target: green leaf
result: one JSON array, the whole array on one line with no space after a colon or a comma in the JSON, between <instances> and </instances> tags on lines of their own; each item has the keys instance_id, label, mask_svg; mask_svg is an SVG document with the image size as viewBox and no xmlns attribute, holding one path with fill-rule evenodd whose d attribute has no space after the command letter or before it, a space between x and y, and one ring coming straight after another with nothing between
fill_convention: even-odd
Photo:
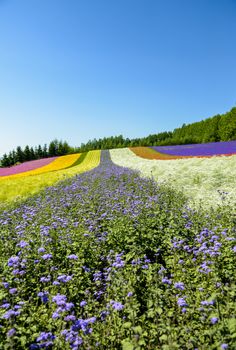
<instances>
[{"instance_id":1,"label":"green leaf","mask_svg":"<svg viewBox=\"0 0 236 350\"><path fill-rule=\"evenodd\" d=\"M134 347L132 343L131 344L129 340L123 340L122 343L122 350L134 350Z\"/></svg>"}]
</instances>

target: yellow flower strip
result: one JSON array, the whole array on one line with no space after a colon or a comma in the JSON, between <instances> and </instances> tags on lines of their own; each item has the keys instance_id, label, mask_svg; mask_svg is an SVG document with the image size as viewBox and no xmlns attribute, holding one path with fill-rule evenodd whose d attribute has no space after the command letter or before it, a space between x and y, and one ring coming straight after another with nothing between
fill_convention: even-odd
<instances>
[{"instance_id":1,"label":"yellow flower strip","mask_svg":"<svg viewBox=\"0 0 236 350\"><path fill-rule=\"evenodd\" d=\"M88 153L82 163L76 166L65 169L34 175L15 178L10 177L10 176L1 181L0 192L0 207L1 205L5 206L7 202L8 203L26 198L38 192L44 188L53 185L59 181L76 175L83 172L88 171L98 166L100 162L100 151L98 150L88 152Z\"/></svg>"},{"instance_id":2,"label":"yellow flower strip","mask_svg":"<svg viewBox=\"0 0 236 350\"><path fill-rule=\"evenodd\" d=\"M69 167L73 165L79 158L81 154L77 153L78 154L67 155L59 157L54 160L50 163L46 165L33 170L31 170L24 172L7 176L1 177L0 176L0 181L3 180L10 178L9 179L29 176L41 174L53 171L64 169Z\"/></svg>"}]
</instances>

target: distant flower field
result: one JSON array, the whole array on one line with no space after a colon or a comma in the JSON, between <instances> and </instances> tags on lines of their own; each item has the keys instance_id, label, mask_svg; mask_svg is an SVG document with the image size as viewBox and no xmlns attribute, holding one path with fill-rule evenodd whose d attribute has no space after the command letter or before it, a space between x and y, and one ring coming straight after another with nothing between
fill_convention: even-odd
<instances>
[{"instance_id":1,"label":"distant flower field","mask_svg":"<svg viewBox=\"0 0 236 350\"><path fill-rule=\"evenodd\" d=\"M46 166L29 172L10 176L0 177L0 206L6 202L9 202L28 197L38 192L44 188L52 185L61 180L63 180L68 177L74 176L82 172L90 170L99 165L100 159L100 151L91 151L83 158L81 163L78 161L80 160L79 155L67 156L63 156L58 158Z\"/></svg>"},{"instance_id":2,"label":"distant flower field","mask_svg":"<svg viewBox=\"0 0 236 350\"><path fill-rule=\"evenodd\" d=\"M3 176L7 176L16 174L29 171L45 166L49 164L57 158L58 157L49 157L51 158L47 158L36 160L25 162L11 167L5 168L0 168L0 177Z\"/></svg>"},{"instance_id":3,"label":"distant flower field","mask_svg":"<svg viewBox=\"0 0 236 350\"><path fill-rule=\"evenodd\" d=\"M0 177L0 181L9 178L9 179L22 177L36 175L58 170L65 169L72 166L79 158L81 154L73 154L71 155L67 155L59 157L56 157L49 162L45 162L47 164L43 164L47 159L43 159L41 164L43 165L28 171L24 170L21 169L27 169L27 164L24 168L24 163L22 164L22 168L20 168L21 171L18 171L17 173L10 175L7 177Z\"/></svg>"},{"instance_id":4,"label":"distant flower field","mask_svg":"<svg viewBox=\"0 0 236 350\"><path fill-rule=\"evenodd\" d=\"M226 142L218 142L198 144L193 144L170 146L154 146L151 148L161 153L164 153L169 155L180 156L206 156L225 155L229 155L236 154L236 141L230 141Z\"/></svg>"},{"instance_id":5,"label":"distant flower field","mask_svg":"<svg viewBox=\"0 0 236 350\"><path fill-rule=\"evenodd\" d=\"M152 160L140 158L129 149L115 149L110 151L112 160L115 164L133 169L139 171L142 176L154 178L159 183L164 183L182 191L189 199L192 202L200 203L206 207L213 206L227 202L236 203L236 155L225 157L196 158L169 160Z\"/></svg>"}]
</instances>

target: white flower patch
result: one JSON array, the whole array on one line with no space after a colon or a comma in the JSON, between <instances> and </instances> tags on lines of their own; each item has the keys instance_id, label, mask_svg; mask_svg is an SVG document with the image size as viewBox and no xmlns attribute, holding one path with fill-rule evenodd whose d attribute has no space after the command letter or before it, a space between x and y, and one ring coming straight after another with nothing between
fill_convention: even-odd
<instances>
[{"instance_id":1,"label":"white flower patch","mask_svg":"<svg viewBox=\"0 0 236 350\"><path fill-rule=\"evenodd\" d=\"M194 158L171 160L151 160L142 158L137 156L130 149L126 148L124 149L116 149L110 150L111 158L114 163L118 165L140 171L140 175L144 177L151 177L159 183L164 183L169 184L175 187L179 190L183 190L184 194L189 198L190 202L197 204L201 203L203 205L216 207L214 206L225 203L236 204L236 155L206 158Z\"/></svg>"}]
</instances>

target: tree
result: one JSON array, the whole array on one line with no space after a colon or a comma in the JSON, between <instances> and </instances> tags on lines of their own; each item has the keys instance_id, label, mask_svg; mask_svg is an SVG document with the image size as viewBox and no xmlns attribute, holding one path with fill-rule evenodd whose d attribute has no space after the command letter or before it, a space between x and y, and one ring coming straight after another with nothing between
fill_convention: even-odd
<instances>
[{"instance_id":1,"label":"tree","mask_svg":"<svg viewBox=\"0 0 236 350\"><path fill-rule=\"evenodd\" d=\"M23 152L24 154L24 159L25 161L29 161L33 158L31 158L31 154L30 149L28 145L27 144Z\"/></svg>"},{"instance_id":2,"label":"tree","mask_svg":"<svg viewBox=\"0 0 236 350\"><path fill-rule=\"evenodd\" d=\"M56 139L52 141L51 141L49 145L49 149L48 150L49 156L54 156L58 155L58 140Z\"/></svg>"},{"instance_id":3,"label":"tree","mask_svg":"<svg viewBox=\"0 0 236 350\"><path fill-rule=\"evenodd\" d=\"M24 162L25 158L24 159L24 154L20 146L18 146L16 150L16 161L21 163Z\"/></svg>"}]
</instances>

